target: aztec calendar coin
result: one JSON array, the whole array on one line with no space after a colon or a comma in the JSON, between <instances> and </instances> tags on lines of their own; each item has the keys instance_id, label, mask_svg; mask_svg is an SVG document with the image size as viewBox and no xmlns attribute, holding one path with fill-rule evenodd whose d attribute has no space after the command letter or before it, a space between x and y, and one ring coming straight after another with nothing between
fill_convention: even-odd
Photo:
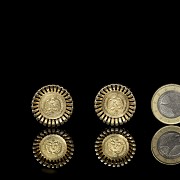
<instances>
[{"instance_id":1,"label":"aztec calendar coin","mask_svg":"<svg viewBox=\"0 0 180 180\"><path fill-rule=\"evenodd\" d=\"M98 158L101 162L108 166L115 167L120 167L125 165L129 163L135 154L136 148L135 140L133 138L125 129L113 128L109 128L111 129L107 129L100 134L95 142L95 151Z\"/></svg>"},{"instance_id":2,"label":"aztec calendar coin","mask_svg":"<svg viewBox=\"0 0 180 180\"><path fill-rule=\"evenodd\" d=\"M58 85L48 85L39 89L35 94L32 100L32 102L31 109L32 107L32 112L37 121L45 126L52 127L56 127L61 125L65 123L70 117L72 113L73 109L73 102L72 98L70 94L67 90L62 87Z\"/></svg>"},{"instance_id":3,"label":"aztec calendar coin","mask_svg":"<svg viewBox=\"0 0 180 180\"><path fill-rule=\"evenodd\" d=\"M56 129L47 129L40 133L34 140L33 145L32 147L34 156L39 163L43 166L50 168L58 168L63 166L69 162L73 155L74 150L74 146L73 142L71 138L65 131Z\"/></svg>"},{"instance_id":4,"label":"aztec calendar coin","mask_svg":"<svg viewBox=\"0 0 180 180\"><path fill-rule=\"evenodd\" d=\"M166 84L168 85L161 86L154 94L151 101L151 105L152 111L155 117L160 121L165 124L176 124L180 123L180 85L174 84Z\"/></svg>"},{"instance_id":5,"label":"aztec calendar coin","mask_svg":"<svg viewBox=\"0 0 180 180\"><path fill-rule=\"evenodd\" d=\"M180 128L179 126L169 125L158 130L153 137L151 143L151 149L152 153L156 160L158 160L160 163L168 165L175 165L180 163Z\"/></svg>"},{"instance_id":6,"label":"aztec calendar coin","mask_svg":"<svg viewBox=\"0 0 180 180\"><path fill-rule=\"evenodd\" d=\"M135 111L136 107L136 103L135 98L131 91L127 87L120 84L111 84L102 88L98 93L95 98L94 107L98 117L105 123L108 125L115 126L121 125L124 123L128 122L133 115Z\"/></svg>"}]
</instances>

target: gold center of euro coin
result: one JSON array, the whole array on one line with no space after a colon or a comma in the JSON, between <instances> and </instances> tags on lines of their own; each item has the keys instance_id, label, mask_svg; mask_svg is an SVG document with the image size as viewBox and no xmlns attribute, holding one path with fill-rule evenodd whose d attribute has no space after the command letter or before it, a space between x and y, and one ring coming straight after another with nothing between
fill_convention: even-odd
<instances>
[{"instance_id":1,"label":"gold center of euro coin","mask_svg":"<svg viewBox=\"0 0 180 180\"><path fill-rule=\"evenodd\" d=\"M54 92L51 92L44 94L41 99L40 102L40 110L44 117L48 118L49 119L55 119L61 117L64 113L66 109L66 103L64 97L58 93Z\"/></svg>"},{"instance_id":2,"label":"gold center of euro coin","mask_svg":"<svg viewBox=\"0 0 180 180\"><path fill-rule=\"evenodd\" d=\"M108 116L114 118L118 118L123 116L127 111L129 106L129 102L127 97L122 92L116 91L112 91L110 92L109 92L105 95L103 103L104 113Z\"/></svg>"},{"instance_id":3,"label":"gold center of euro coin","mask_svg":"<svg viewBox=\"0 0 180 180\"><path fill-rule=\"evenodd\" d=\"M126 156L127 152L128 154L129 148L129 144L126 138L123 136L119 134L111 134L106 137L105 138L102 143L102 150L105 156L106 156L112 159L116 159Z\"/></svg>"},{"instance_id":4,"label":"gold center of euro coin","mask_svg":"<svg viewBox=\"0 0 180 180\"><path fill-rule=\"evenodd\" d=\"M42 154L46 159L51 160L57 160L63 157L66 153L67 149L67 145L64 139L60 136L56 134L50 134L52 135L48 135L44 137L40 143L40 150Z\"/></svg>"}]
</instances>

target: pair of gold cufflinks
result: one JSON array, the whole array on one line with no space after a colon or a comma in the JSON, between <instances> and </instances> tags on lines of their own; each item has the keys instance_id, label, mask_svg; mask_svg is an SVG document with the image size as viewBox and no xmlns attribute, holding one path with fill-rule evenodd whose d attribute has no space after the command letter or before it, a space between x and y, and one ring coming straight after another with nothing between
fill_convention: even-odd
<instances>
[{"instance_id":1,"label":"pair of gold cufflinks","mask_svg":"<svg viewBox=\"0 0 180 180\"><path fill-rule=\"evenodd\" d=\"M33 97L31 106L32 112L37 121L48 128L40 133L34 140L32 148L33 148L33 152L34 156L39 163L49 168L58 168L64 166L72 158L74 151L74 144L72 139L69 135L65 130L61 130L56 128L68 121L73 111L73 102L72 98L70 94L67 90L62 87L58 85L48 85L42 87L35 93Z\"/></svg>"},{"instance_id":2,"label":"pair of gold cufflinks","mask_svg":"<svg viewBox=\"0 0 180 180\"><path fill-rule=\"evenodd\" d=\"M95 142L95 150L99 160L106 165L114 167L119 167L123 166L129 162L130 162L134 155L136 150L136 144L134 139L128 131L123 128L119 128L118 126L128 122L132 118L134 113L136 109L136 101L134 96L130 89L120 84L111 84L102 88L98 93L95 98L94 107L98 117L101 120L108 125L113 126L113 127L107 129L100 134Z\"/></svg>"},{"instance_id":3,"label":"pair of gold cufflinks","mask_svg":"<svg viewBox=\"0 0 180 180\"><path fill-rule=\"evenodd\" d=\"M70 94L67 90L62 87L58 85L48 85L41 88L37 91L33 97L31 106L33 114L37 121L48 128L39 134L35 139L33 143L33 151L34 155L39 163L50 168L57 168L62 166L66 164L72 157L74 149L74 145L71 137L64 131L60 130L57 128L67 122L71 116L73 111L73 102L72 98ZM134 97L131 91L127 87L120 84L111 84L102 88L97 94L95 98L94 104L94 108L96 113L100 120L101 120L108 125L113 126L113 127L102 132L97 138L95 142L95 151L97 156L100 161L109 166L117 167L122 166L128 163L132 159L136 149L136 145L134 140L127 130L120 128L116 126L126 123L130 120L134 113L136 108L136 102Z\"/></svg>"}]
</instances>

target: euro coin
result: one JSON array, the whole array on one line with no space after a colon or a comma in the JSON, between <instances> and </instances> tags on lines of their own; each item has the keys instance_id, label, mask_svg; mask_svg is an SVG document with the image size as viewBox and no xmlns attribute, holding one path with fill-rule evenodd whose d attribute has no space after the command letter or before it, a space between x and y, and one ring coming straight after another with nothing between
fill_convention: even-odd
<instances>
[{"instance_id":1,"label":"euro coin","mask_svg":"<svg viewBox=\"0 0 180 180\"><path fill-rule=\"evenodd\" d=\"M153 137L151 143L151 150L154 157L161 163L168 165L175 165L180 163L180 127L172 125L168 125L158 130Z\"/></svg>"},{"instance_id":2,"label":"euro coin","mask_svg":"<svg viewBox=\"0 0 180 180\"><path fill-rule=\"evenodd\" d=\"M176 84L168 84L159 88L154 94L151 101L151 108L154 115L160 122L171 125L180 123L180 85Z\"/></svg>"}]
</instances>

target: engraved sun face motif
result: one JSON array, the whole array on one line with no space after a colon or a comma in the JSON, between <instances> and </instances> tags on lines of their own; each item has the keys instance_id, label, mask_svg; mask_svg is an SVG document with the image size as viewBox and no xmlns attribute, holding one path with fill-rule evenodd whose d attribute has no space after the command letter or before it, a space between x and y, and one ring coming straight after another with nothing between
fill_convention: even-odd
<instances>
[{"instance_id":1,"label":"engraved sun face motif","mask_svg":"<svg viewBox=\"0 0 180 180\"><path fill-rule=\"evenodd\" d=\"M47 118L51 119L55 119L61 117L64 112L65 112L66 108L66 104L64 98L65 97L63 97L59 94L51 92L52 93L49 93L42 97L41 101L40 102L40 108L43 115Z\"/></svg>"},{"instance_id":2,"label":"engraved sun face motif","mask_svg":"<svg viewBox=\"0 0 180 180\"><path fill-rule=\"evenodd\" d=\"M168 91L166 92L159 97L158 102L158 108L161 114L168 118L176 118L180 116L180 93L175 91Z\"/></svg>"},{"instance_id":3,"label":"engraved sun face motif","mask_svg":"<svg viewBox=\"0 0 180 180\"><path fill-rule=\"evenodd\" d=\"M164 157L170 159L172 159L180 157L180 133L174 132L166 132L168 133L164 133L159 139L157 143L159 153Z\"/></svg>"},{"instance_id":4,"label":"engraved sun face motif","mask_svg":"<svg viewBox=\"0 0 180 180\"><path fill-rule=\"evenodd\" d=\"M126 138L121 135L117 134L110 134L112 135L108 135L104 140L102 144L103 144L103 151L106 156L113 159L114 158L124 157L127 153L129 149L129 144Z\"/></svg>"},{"instance_id":5,"label":"engraved sun face motif","mask_svg":"<svg viewBox=\"0 0 180 180\"><path fill-rule=\"evenodd\" d=\"M115 118L122 117L126 112L128 108L128 104L129 106L127 99L125 95L120 92L116 91L112 91L108 93L107 93L104 99L104 107L103 105L106 114L111 117Z\"/></svg>"},{"instance_id":6,"label":"engraved sun face motif","mask_svg":"<svg viewBox=\"0 0 180 180\"><path fill-rule=\"evenodd\" d=\"M59 159L64 156L67 150L67 146L65 141L62 137L58 135L52 134L53 135L48 135L43 138L40 144L40 148L41 152L46 159L55 160Z\"/></svg>"}]
</instances>

